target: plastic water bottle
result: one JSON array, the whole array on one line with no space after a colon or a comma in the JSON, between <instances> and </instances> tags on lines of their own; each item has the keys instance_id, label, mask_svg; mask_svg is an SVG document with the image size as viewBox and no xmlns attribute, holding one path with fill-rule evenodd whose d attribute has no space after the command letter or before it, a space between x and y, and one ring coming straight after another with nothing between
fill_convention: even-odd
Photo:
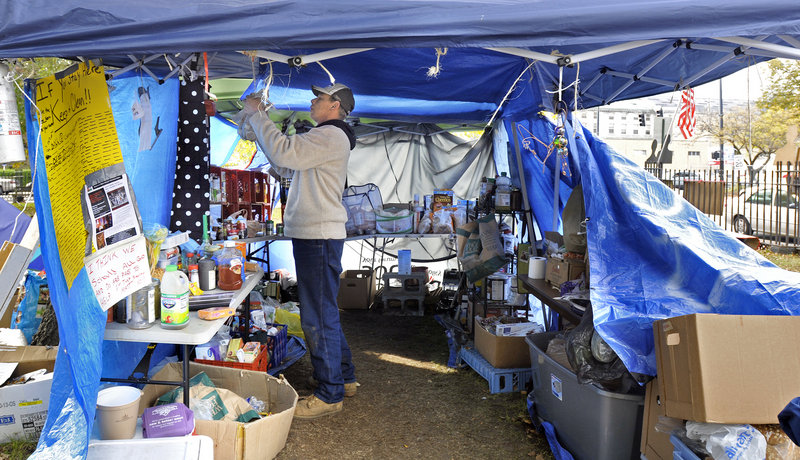
<instances>
[{"instance_id":1,"label":"plastic water bottle","mask_svg":"<svg viewBox=\"0 0 800 460\"><path fill-rule=\"evenodd\" d=\"M500 176L496 180L495 203L495 210L502 212L510 212L511 208L511 179L506 174L506 172L502 172Z\"/></svg>"},{"instance_id":2,"label":"plastic water bottle","mask_svg":"<svg viewBox=\"0 0 800 460\"><path fill-rule=\"evenodd\" d=\"M186 275L182 272L178 270L176 265L168 265L162 278L161 285L161 327L168 329L182 329L188 325L189 317L189 281Z\"/></svg>"}]
</instances>

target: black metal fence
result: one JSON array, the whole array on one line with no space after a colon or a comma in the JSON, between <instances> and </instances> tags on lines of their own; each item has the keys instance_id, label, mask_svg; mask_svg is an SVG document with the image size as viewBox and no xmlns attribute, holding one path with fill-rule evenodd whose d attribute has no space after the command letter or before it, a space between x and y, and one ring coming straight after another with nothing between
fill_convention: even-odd
<instances>
[{"instance_id":1,"label":"black metal fence","mask_svg":"<svg viewBox=\"0 0 800 460\"><path fill-rule=\"evenodd\" d=\"M32 176L30 170L0 170L0 197L10 202L19 201L24 201L32 198L31 192L32 190Z\"/></svg>"},{"instance_id":2,"label":"black metal fence","mask_svg":"<svg viewBox=\"0 0 800 460\"><path fill-rule=\"evenodd\" d=\"M649 165L645 169L658 178L722 227L734 232L757 236L765 244L800 248L800 172L799 164L778 164L769 170L755 171L751 169L727 169L722 172L716 167L704 169L671 169Z\"/></svg>"}]
</instances>

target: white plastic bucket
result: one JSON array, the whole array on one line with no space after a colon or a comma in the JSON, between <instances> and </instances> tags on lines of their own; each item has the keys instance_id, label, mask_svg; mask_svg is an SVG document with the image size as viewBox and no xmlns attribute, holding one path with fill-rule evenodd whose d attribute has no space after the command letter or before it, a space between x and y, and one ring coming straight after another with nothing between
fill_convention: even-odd
<instances>
[{"instance_id":1,"label":"white plastic bucket","mask_svg":"<svg viewBox=\"0 0 800 460\"><path fill-rule=\"evenodd\" d=\"M136 388L128 386L114 386L102 390L98 393L96 417L99 430L100 438L104 440L131 439L135 434L142 391Z\"/></svg>"}]
</instances>

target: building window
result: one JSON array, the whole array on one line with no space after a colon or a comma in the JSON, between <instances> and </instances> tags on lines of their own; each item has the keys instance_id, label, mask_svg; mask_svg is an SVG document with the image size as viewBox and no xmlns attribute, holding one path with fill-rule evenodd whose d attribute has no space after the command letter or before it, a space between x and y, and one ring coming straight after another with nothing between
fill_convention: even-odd
<instances>
[{"instance_id":1,"label":"building window","mask_svg":"<svg viewBox=\"0 0 800 460\"><path fill-rule=\"evenodd\" d=\"M634 128L632 131L632 132L634 135L638 135L638 129Z\"/></svg>"},{"instance_id":2,"label":"building window","mask_svg":"<svg viewBox=\"0 0 800 460\"><path fill-rule=\"evenodd\" d=\"M627 134L627 127L624 125L622 125L620 129L620 134L624 135Z\"/></svg>"},{"instance_id":3,"label":"building window","mask_svg":"<svg viewBox=\"0 0 800 460\"><path fill-rule=\"evenodd\" d=\"M637 149L633 151L635 155L636 154L643 156L647 154L647 152L648 151L644 150Z\"/></svg>"},{"instance_id":4,"label":"building window","mask_svg":"<svg viewBox=\"0 0 800 460\"><path fill-rule=\"evenodd\" d=\"M614 127L613 123L609 123L608 128L608 133L610 134L614 134Z\"/></svg>"},{"instance_id":5,"label":"building window","mask_svg":"<svg viewBox=\"0 0 800 460\"><path fill-rule=\"evenodd\" d=\"M645 131L645 135L649 135L651 134L650 129L646 129Z\"/></svg>"},{"instance_id":6,"label":"building window","mask_svg":"<svg viewBox=\"0 0 800 460\"><path fill-rule=\"evenodd\" d=\"M700 154L700 152L698 151L688 151L688 156L699 156Z\"/></svg>"}]
</instances>

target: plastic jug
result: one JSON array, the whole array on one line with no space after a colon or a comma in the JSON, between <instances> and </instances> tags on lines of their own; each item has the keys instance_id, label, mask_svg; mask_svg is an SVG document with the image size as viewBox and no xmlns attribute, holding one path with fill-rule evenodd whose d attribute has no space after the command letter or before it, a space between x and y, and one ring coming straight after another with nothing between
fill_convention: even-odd
<instances>
[{"instance_id":1,"label":"plastic jug","mask_svg":"<svg viewBox=\"0 0 800 460\"><path fill-rule=\"evenodd\" d=\"M162 278L161 283L161 299L160 303L161 315L161 327L168 329L180 329L188 326L189 316L189 281L186 275L182 272L178 270L176 265L168 265Z\"/></svg>"},{"instance_id":2,"label":"plastic jug","mask_svg":"<svg viewBox=\"0 0 800 460\"><path fill-rule=\"evenodd\" d=\"M495 210L502 212L510 212L511 208L511 179L506 174L506 172L502 172L500 176L496 180L495 203Z\"/></svg>"},{"instance_id":3,"label":"plastic jug","mask_svg":"<svg viewBox=\"0 0 800 460\"><path fill-rule=\"evenodd\" d=\"M217 255L218 263L218 288L224 290L238 290L242 285L242 273L244 268L242 260L241 253L235 247L235 242L226 240L224 249Z\"/></svg>"}]
</instances>

